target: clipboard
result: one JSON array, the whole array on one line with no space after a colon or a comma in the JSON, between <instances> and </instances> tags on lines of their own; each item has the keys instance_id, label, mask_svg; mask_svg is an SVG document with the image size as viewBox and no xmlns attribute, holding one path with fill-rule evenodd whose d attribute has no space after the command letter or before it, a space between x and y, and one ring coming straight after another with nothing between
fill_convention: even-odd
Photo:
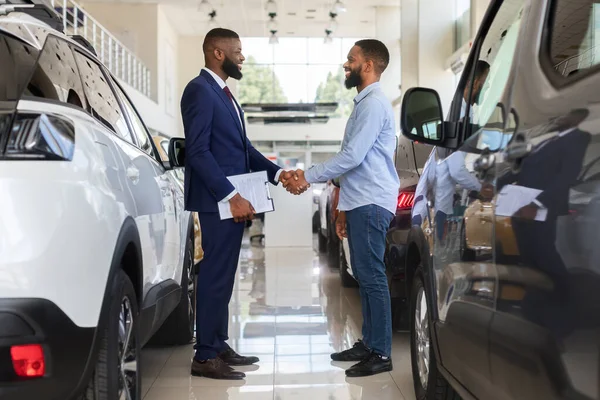
<instances>
[{"instance_id":1,"label":"clipboard","mask_svg":"<svg viewBox=\"0 0 600 400\"><path fill-rule=\"evenodd\" d=\"M231 176L227 177L240 195L251 203L257 214L271 212L275 211L274 203L269 186L270 184L266 170L264 171L251 173ZM218 206L221 220L231 219L233 218L230 207L229 202L223 203L219 201Z\"/></svg>"}]
</instances>

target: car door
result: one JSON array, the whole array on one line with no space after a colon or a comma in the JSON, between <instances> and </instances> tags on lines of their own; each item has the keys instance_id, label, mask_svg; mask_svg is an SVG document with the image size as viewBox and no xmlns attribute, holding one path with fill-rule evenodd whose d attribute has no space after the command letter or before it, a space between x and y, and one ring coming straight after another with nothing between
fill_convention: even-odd
<instances>
[{"instance_id":1,"label":"car door","mask_svg":"<svg viewBox=\"0 0 600 400\"><path fill-rule=\"evenodd\" d=\"M181 215L182 208L178 204L178 187L173 174L166 170L163 165L159 154L147 129L132 103L119 85L113 82L113 86L127 116L133 133L142 152L141 156L134 158L133 163L140 172L145 171L146 177L146 184L139 186L138 199L144 207L149 207L145 213L149 219L153 242L156 247L159 268L156 272L154 283L161 282L167 279L175 279L178 283L181 276L183 261L182 235L186 233L182 230ZM155 197L148 197L148 191L155 193Z\"/></svg>"},{"instance_id":2,"label":"car door","mask_svg":"<svg viewBox=\"0 0 600 400\"><path fill-rule=\"evenodd\" d=\"M512 100L510 108L516 127L515 136L506 148L504 159L497 163L498 198L509 198L515 186L523 200L518 203L518 211L507 218L499 199L496 209L496 241L513 241L517 247L509 254L498 252L498 272L502 271L497 292L497 309L491 326L490 343L492 376L499 398L600 399L600 255L597 249L600 230L600 179L598 163L600 152L600 62L597 45L600 38L600 4L596 1L553 0L533 3L528 24L533 35L523 42L520 67L516 70Z\"/></svg>"},{"instance_id":3,"label":"car door","mask_svg":"<svg viewBox=\"0 0 600 400\"><path fill-rule=\"evenodd\" d=\"M109 77L101 65L80 51L76 51L75 56L84 84L84 88L90 107L90 113L102 124L116 134L105 137L112 142L107 144L115 158L114 169L106 172L118 175L122 183L124 192L128 193L129 202L125 203L126 213L132 216L135 220L140 237L143 266L143 283L144 297L151 288L160 281L161 262L164 243L159 241L164 237L165 228L164 223L152 223L164 220L164 210L159 187L155 180L154 163L150 157L139 148L136 138L128 120L112 88Z\"/></svg>"},{"instance_id":4,"label":"car door","mask_svg":"<svg viewBox=\"0 0 600 400\"><path fill-rule=\"evenodd\" d=\"M455 125L463 140L458 149L454 151L439 148L435 149L435 172L428 200L428 217L430 240L432 244L432 277L437 295L437 312L436 333L442 365L478 399L495 399L489 359L489 328L495 312L495 292L498 276L495 263L494 218L493 210L495 174L494 159L511 133L505 122L506 104L510 97L511 69L517 62L517 43L525 34L523 21L526 2L519 0L507 0L493 3L484 21L454 98L447 120ZM434 122L425 124L421 129L435 135L436 127ZM474 208L481 214L474 218L470 217ZM478 229L468 229L473 223ZM475 240L480 246L470 246Z\"/></svg>"}]
</instances>

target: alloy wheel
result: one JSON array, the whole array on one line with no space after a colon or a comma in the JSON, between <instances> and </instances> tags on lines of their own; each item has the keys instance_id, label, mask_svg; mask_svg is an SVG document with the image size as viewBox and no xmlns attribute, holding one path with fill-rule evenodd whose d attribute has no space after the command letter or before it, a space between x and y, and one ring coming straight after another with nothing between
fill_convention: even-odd
<instances>
[{"instance_id":1,"label":"alloy wheel","mask_svg":"<svg viewBox=\"0 0 600 400\"><path fill-rule=\"evenodd\" d=\"M415 329L415 333L414 337L417 356L417 361L419 376L422 387L426 390L427 386L430 362L430 344L429 323L427 303L424 289L421 287L418 292L414 319Z\"/></svg>"},{"instance_id":2,"label":"alloy wheel","mask_svg":"<svg viewBox=\"0 0 600 400\"><path fill-rule=\"evenodd\" d=\"M134 317L129 297L125 296L121 303L121 308L119 318L119 363L118 367L119 383L119 400L134 400L138 398L137 393L139 389L137 385L138 357L136 343L137 339L134 332Z\"/></svg>"}]
</instances>

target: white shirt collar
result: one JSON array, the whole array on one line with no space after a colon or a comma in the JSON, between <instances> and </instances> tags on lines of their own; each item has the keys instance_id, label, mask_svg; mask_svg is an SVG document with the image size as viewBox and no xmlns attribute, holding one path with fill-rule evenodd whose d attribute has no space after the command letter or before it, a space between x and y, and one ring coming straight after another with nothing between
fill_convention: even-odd
<instances>
[{"instance_id":1,"label":"white shirt collar","mask_svg":"<svg viewBox=\"0 0 600 400\"><path fill-rule=\"evenodd\" d=\"M225 82L225 81L214 72L206 67L202 69L204 70L210 74L215 80L220 87L222 89L223 89L227 86Z\"/></svg>"}]
</instances>

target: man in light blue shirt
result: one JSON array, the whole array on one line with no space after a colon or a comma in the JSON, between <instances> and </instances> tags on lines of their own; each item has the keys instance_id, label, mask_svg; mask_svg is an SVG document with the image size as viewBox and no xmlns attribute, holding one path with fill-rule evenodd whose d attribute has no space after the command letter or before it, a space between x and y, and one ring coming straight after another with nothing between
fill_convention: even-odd
<instances>
[{"instance_id":1,"label":"man in light blue shirt","mask_svg":"<svg viewBox=\"0 0 600 400\"><path fill-rule=\"evenodd\" d=\"M348 377L368 376L392 370L391 353L392 330L390 298L384 261L386 233L397 207L397 201L400 182L395 168L394 155L396 144L395 127L392 106L381 89L379 81L389 62L389 53L384 44L376 40L361 40L351 49L344 67L346 74L346 87L350 89L356 87L359 93L354 100L354 109L348 121L341 151L328 161L314 166L305 172L297 170L297 178L285 181L284 185L292 192L300 191L312 183L323 182L340 177L339 216L336 228L339 237L348 237L353 271L359 282L364 324L362 328L363 339L355 344L353 348L331 356L334 361L362 361L345 372Z\"/></svg>"}]
</instances>

